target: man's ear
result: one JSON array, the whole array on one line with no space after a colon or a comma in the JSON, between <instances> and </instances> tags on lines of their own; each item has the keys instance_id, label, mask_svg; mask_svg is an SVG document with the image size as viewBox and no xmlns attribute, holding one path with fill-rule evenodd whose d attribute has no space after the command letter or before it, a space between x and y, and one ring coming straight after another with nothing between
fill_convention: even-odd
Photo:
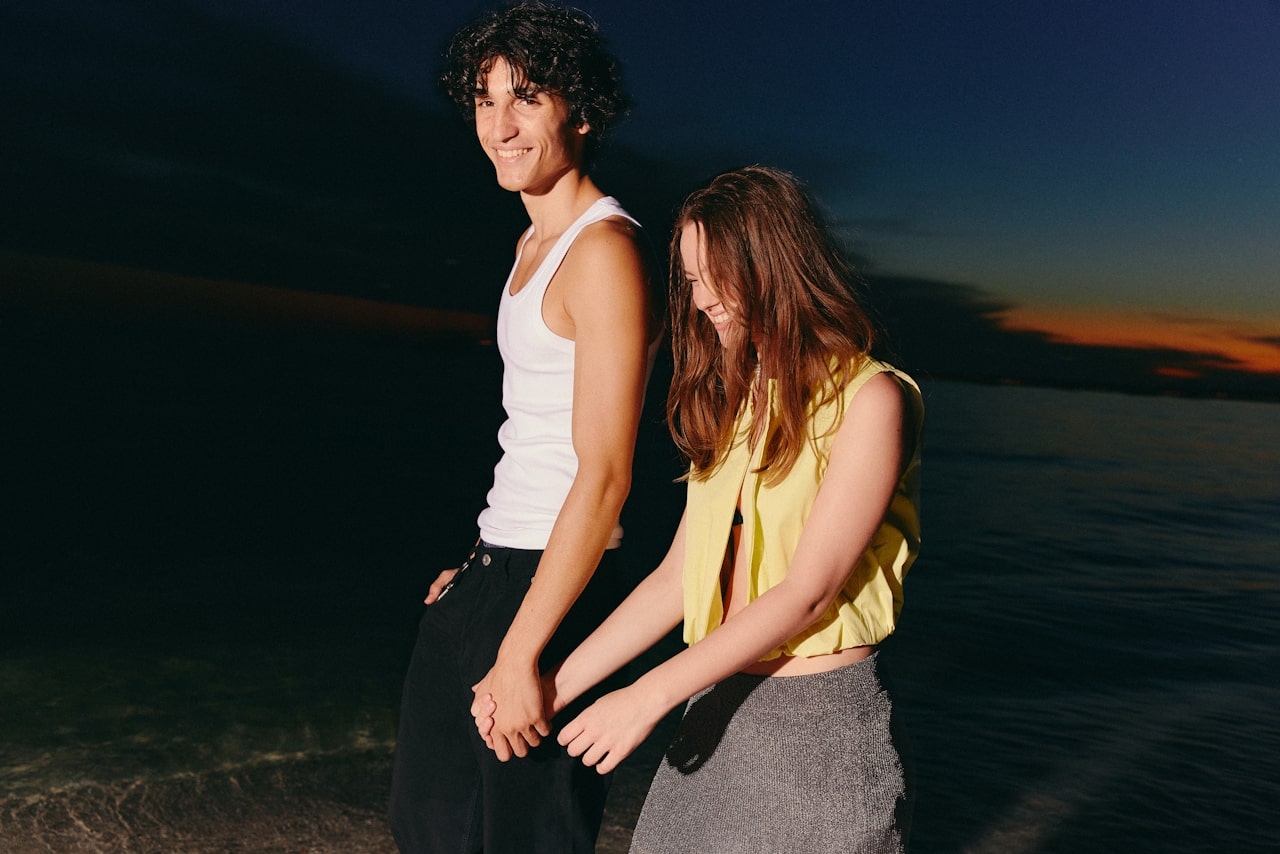
<instances>
[{"instance_id":1,"label":"man's ear","mask_svg":"<svg viewBox=\"0 0 1280 854\"><path fill-rule=\"evenodd\" d=\"M584 136L590 132L591 128L590 123L584 120L580 125L575 128L576 132Z\"/></svg>"}]
</instances>

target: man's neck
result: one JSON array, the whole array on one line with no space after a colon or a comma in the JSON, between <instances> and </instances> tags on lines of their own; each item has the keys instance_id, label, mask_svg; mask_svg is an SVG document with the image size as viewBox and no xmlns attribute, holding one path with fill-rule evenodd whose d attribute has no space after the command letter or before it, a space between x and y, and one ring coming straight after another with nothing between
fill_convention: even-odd
<instances>
[{"instance_id":1,"label":"man's neck","mask_svg":"<svg viewBox=\"0 0 1280 854\"><path fill-rule=\"evenodd\" d=\"M551 189L544 193L536 194L521 192L521 198L534 229L534 234L541 238L560 235L593 203L604 196L589 176L577 171L571 171L562 176Z\"/></svg>"}]
</instances>

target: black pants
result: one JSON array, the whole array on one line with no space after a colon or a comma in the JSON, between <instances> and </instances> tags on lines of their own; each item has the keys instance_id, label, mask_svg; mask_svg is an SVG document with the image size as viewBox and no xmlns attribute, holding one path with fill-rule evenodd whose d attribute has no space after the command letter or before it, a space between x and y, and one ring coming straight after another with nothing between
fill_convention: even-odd
<instances>
[{"instance_id":1,"label":"black pants","mask_svg":"<svg viewBox=\"0 0 1280 854\"><path fill-rule=\"evenodd\" d=\"M469 710L473 699L470 687L484 677L494 662L499 646L528 590L543 552L478 546L463 563L450 591L425 611L404 685L390 802L391 829L401 851L428 854L569 854L594 851L610 779L569 756L551 735L525 757L501 763L479 737ZM586 590L566 617L541 657L543 669L560 661L604 619L626 593L616 552L607 552ZM611 685L604 685L556 716L562 724Z\"/></svg>"}]
</instances>

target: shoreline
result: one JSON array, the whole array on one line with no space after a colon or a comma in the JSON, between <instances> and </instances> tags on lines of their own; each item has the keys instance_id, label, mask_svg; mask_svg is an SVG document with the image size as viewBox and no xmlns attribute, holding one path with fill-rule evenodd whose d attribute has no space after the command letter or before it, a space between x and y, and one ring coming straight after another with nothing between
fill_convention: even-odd
<instances>
[{"instance_id":1,"label":"shoreline","mask_svg":"<svg viewBox=\"0 0 1280 854\"><path fill-rule=\"evenodd\" d=\"M290 761L193 774L180 774L152 781L136 779L107 783L87 783L43 795L14 795L0 798L0 849L10 854L62 854L73 851L89 854L225 854L275 854L289 851L310 854L395 854L396 849L385 819L392 755L379 753ZM648 744L616 771L597 847L597 854L624 854L653 768L647 763L662 747Z\"/></svg>"},{"instance_id":2,"label":"shoreline","mask_svg":"<svg viewBox=\"0 0 1280 854\"><path fill-rule=\"evenodd\" d=\"M0 796L0 850L10 854L119 854L281 854L397 854L386 818L393 754L380 750L255 763L227 769L179 773L151 780L127 779L110 782L88 782L44 794ZM650 781L682 711L679 707L660 723L653 733L614 773L595 853L625 854Z\"/></svg>"},{"instance_id":3,"label":"shoreline","mask_svg":"<svg viewBox=\"0 0 1280 854\"><path fill-rule=\"evenodd\" d=\"M319 854L394 854L395 849L379 806L390 770L390 757L365 755L267 764L228 770L179 774L151 781L136 779L69 787L44 795L10 796L0 801L0 849L13 854L55 854L70 851L104 854L111 852L210 854L222 852L304 852Z\"/></svg>"}]
</instances>

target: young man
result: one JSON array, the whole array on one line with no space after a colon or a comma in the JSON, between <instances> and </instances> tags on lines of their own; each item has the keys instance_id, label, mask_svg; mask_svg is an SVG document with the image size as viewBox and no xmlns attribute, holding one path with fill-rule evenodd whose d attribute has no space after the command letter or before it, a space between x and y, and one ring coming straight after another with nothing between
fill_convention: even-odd
<instances>
[{"instance_id":1,"label":"young man","mask_svg":"<svg viewBox=\"0 0 1280 854\"><path fill-rule=\"evenodd\" d=\"M566 656L625 595L610 560L622 537L618 519L630 486L631 466L644 390L659 328L637 224L595 186L586 170L603 134L626 108L617 68L593 22L582 13L541 3L523 3L485 16L453 37L441 85L470 120L503 188L519 193L532 223L517 243L515 262L500 301L497 338L504 362L503 401L508 418L498 434L503 450L479 525L480 540L458 569L443 571L431 586L404 689L390 808L392 831L402 852L568 853L593 851L609 781L566 754L550 735L538 670ZM493 695L499 708L488 746L479 739L470 712L474 693Z\"/></svg>"}]
</instances>

